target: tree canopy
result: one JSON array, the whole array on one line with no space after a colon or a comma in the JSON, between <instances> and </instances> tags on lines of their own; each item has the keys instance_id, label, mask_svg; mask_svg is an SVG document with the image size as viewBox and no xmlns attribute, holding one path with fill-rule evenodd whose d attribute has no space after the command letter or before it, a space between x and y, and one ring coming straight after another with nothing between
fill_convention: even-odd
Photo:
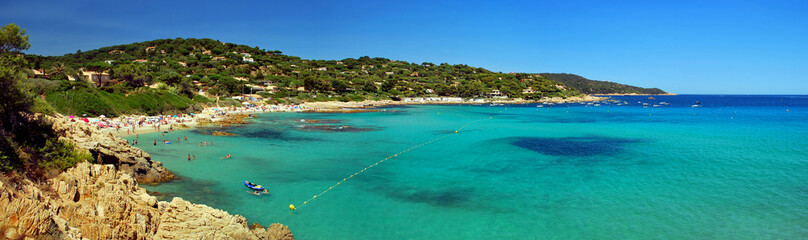
<instances>
[{"instance_id":1,"label":"tree canopy","mask_svg":"<svg viewBox=\"0 0 808 240\"><path fill-rule=\"evenodd\" d=\"M0 28L0 55L9 52L17 52L23 50L27 50L30 46L26 33L25 29L21 29L20 27L12 23L7 25Z\"/></svg>"}]
</instances>

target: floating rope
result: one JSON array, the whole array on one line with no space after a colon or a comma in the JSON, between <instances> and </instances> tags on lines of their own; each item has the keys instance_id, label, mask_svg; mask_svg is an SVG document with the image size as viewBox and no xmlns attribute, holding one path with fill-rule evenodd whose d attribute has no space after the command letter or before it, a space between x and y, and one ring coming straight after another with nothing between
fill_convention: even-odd
<instances>
[{"instance_id":1,"label":"floating rope","mask_svg":"<svg viewBox=\"0 0 808 240\"><path fill-rule=\"evenodd\" d=\"M454 134L457 134L469 125L473 123L481 121L486 119L481 119L483 120L478 120L467 123L458 129L451 133L435 138L412 147L394 154L372 164L359 171L352 174L344 178L340 181L333 185L299 205L298 206L302 207L307 205L307 203L312 201L328 192L341 184L354 177L364 172L369 169L374 167L390 159L397 157L401 154L414 150L420 147L442 139L450 136ZM290 210L296 210L295 204L290 204L289 207ZM489 117L490 120L494 117Z\"/></svg>"}]
</instances>

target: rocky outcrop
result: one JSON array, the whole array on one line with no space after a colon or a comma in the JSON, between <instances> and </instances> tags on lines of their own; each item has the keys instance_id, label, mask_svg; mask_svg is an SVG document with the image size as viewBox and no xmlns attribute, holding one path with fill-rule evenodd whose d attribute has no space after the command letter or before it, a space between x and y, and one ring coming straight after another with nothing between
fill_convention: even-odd
<instances>
[{"instance_id":1,"label":"rocky outcrop","mask_svg":"<svg viewBox=\"0 0 808 240\"><path fill-rule=\"evenodd\" d=\"M38 185L26 180L20 183L10 185L0 181L0 238L21 239L210 239L294 239L288 227L276 223L266 228L249 228L246 218L202 205L193 204L180 198L175 198L170 202L159 202L145 191L130 174L118 171L111 165L98 165L84 162L49 180L46 184Z\"/></svg>"},{"instance_id":2,"label":"rocky outcrop","mask_svg":"<svg viewBox=\"0 0 808 240\"><path fill-rule=\"evenodd\" d=\"M161 162L152 160L150 155L146 152L136 147L129 145L125 140L115 137L110 133L104 133L92 126L81 122L72 122L70 119L62 117L46 117L49 121L53 123L53 129L59 135L60 140L66 140L72 142L81 148L86 149L91 153L98 163L105 164L112 164L116 166L121 170L131 174L141 183L157 183L173 179L175 175L163 167Z\"/></svg>"},{"instance_id":3,"label":"rocky outcrop","mask_svg":"<svg viewBox=\"0 0 808 240\"><path fill-rule=\"evenodd\" d=\"M221 131L215 131L210 134L210 135L215 136L237 136L237 134Z\"/></svg>"}]
</instances>

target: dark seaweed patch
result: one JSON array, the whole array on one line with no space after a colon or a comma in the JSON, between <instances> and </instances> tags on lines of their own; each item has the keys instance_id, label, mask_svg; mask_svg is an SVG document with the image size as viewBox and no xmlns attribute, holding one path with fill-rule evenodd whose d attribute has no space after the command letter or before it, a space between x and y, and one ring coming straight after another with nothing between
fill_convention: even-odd
<instances>
[{"instance_id":1,"label":"dark seaweed patch","mask_svg":"<svg viewBox=\"0 0 808 240\"><path fill-rule=\"evenodd\" d=\"M607 155L614 154L623 150L627 144L638 142L637 140L623 139L603 137L578 137L556 138L517 137L512 139L511 144L519 147L543 154L555 156L584 156Z\"/></svg>"},{"instance_id":2,"label":"dark seaweed patch","mask_svg":"<svg viewBox=\"0 0 808 240\"><path fill-rule=\"evenodd\" d=\"M410 202L424 203L436 206L449 207L458 207L463 205L470 201L471 189L459 188L450 188L452 189L438 190L417 190L393 191L387 192L387 195L393 198Z\"/></svg>"},{"instance_id":3,"label":"dark seaweed patch","mask_svg":"<svg viewBox=\"0 0 808 240\"><path fill-rule=\"evenodd\" d=\"M318 139L301 137L292 137L288 134L281 131L274 130L263 128L259 128L257 129L250 129L250 131L238 132L241 136L251 138L258 138L279 140L290 141L318 141Z\"/></svg>"}]
</instances>

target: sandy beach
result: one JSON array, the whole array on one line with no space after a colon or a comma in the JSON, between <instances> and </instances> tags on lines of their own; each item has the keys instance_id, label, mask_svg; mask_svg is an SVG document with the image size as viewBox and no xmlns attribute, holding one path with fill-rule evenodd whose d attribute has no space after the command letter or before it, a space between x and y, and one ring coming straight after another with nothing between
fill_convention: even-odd
<instances>
[{"instance_id":1,"label":"sandy beach","mask_svg":"<svg viewBox=\"0 0 808 240\"><path fill-rule=\"evenodd\" d=\"M517 104L540 103L561 103L601 101L608 98L587 95L582 97L560 98L546 98L539 100L509 99L468 99L444 97L418 98L404 98L400 101L386 100L369 100L358 102L341 102L337 101L323 102L310 102L299 105L274 105L264 104L235 107L208 107L199 112L177 115L160 115L156 116L134 115L124 115L111 118L103 116L97 117L76 117L70 116L71 121L82 122L96 127L103 132L112 134L113 136L120 137L163 131L192 128L204 123L213 123L227 119L237 115L277 112L342 112L347 113L377 111L372 108L391 105L447 104Z\"/></svg>"}]
</instances>

